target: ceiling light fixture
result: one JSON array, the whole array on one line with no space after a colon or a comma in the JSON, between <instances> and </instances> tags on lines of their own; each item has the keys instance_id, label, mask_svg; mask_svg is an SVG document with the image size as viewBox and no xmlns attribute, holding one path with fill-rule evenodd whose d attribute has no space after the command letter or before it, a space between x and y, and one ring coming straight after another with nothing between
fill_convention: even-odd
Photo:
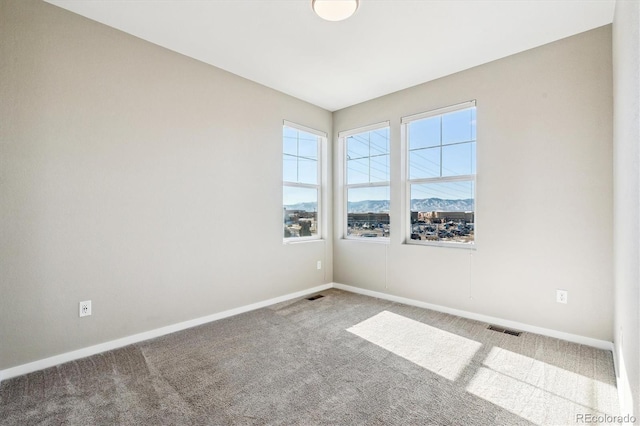
<instances>
[{"instance_id":1,"label":"ceiling light fixture","mask_svg":"<svg viewBox=\"0 0 640 426\"><path fill-rule=\"evenodd\" d=\"M359 4L359 0L312 0L312 8L317 15L322 18L329 21L340 21L348 18L356 12Z\"/></svg>"}]
</instances>

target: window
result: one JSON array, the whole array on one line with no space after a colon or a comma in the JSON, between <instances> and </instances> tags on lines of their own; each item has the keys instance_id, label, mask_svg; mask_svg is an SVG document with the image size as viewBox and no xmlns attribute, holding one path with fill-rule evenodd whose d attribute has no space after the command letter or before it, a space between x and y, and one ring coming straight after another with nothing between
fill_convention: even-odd
<instances>
[{"instance_id":1,"label":"window","mask_svg":"<svg viewBox=\"0 0 640 426\"><path fill-rule=\"evenodd\" d=\"M389 122L341 133L340 138L344 147L345 169L345 217L345 227L344 234L345 238L362 239L388 241L390 233L390 145L389 141L390 137Z\"/></svg>"},{"instance_id":2,"label":"window","mask_svg":"<svg viewBox=\"0 0 640 426\"><path fill-rule=\"evenodd\" d=\"M284 237L285 241L296 241L308 239L318 239L321 235L320 225L321 221L321 184L322 180L320 162L323 142L326 138L326 134L290 123L285 122L283 129L283 211Z\"/></svg>"},{"instance_id":3,"label":"window","mask_svg":"<svg viewBox=\"0 0 640 426\"><path fill-rule=\"evenodd\" d=\"M402 118L407 158L408 208L409 215L407 235L407 242L435 243L448 245L453 243L470 245L474 243L475 233L476 134L476 113L475 100L466 103L408 117Z\"/></svg>"}]
</instances>

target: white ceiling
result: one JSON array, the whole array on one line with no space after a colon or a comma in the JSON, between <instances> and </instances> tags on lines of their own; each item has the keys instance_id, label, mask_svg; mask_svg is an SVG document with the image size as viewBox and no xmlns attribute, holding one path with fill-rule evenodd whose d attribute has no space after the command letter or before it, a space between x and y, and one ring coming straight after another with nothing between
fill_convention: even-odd
<instances>
[{"instance_id":1,"label":"white ceiling","mask_svg":"<svg viewBox=\"0 0 640 426\"><path fill-rule=\"evenodd\" d=\"M223 69L332 111L441 77L610 23L613 18L614 0L360 0L360 6L354 16L342 22L326 22L314 14L309 0L45 0L51 3L159 45Z\"/></svg>"}]
</instances>

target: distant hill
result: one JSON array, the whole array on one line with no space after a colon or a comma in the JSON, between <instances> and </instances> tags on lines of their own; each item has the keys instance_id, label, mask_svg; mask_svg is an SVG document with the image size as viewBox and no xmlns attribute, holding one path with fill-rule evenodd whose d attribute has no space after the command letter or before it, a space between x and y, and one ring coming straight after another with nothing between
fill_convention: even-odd
<instances>
[{"instance_id":1,"label":"distant hill","mask_svg":"<svg viewBox=\"0 0 640 426\"><path fill-rule=\"evenodd\" d=\"M474 211L474 199L451 200L436 198L430 198L426 199L411 199L411 211ZM349 211L356 213L379 212L389 212L389 201L377 200L363 200L365 201L349 202ZM317 209L317 203L313 202L305 202L284 206L290 210L298 210L313 211Z\"/></svg>"},{"instance_id":2,"label":"distant hill","mask_svg":"<svg viewBox=\"0 0 640 426\"><path fill-rule=\"evenodd\" d=\"M285 205L286 209L291 210L315 211L317 210L317 203L315 202L301 202L303 203L299 203L290 205Z\"/></svg>"}]
</instances>

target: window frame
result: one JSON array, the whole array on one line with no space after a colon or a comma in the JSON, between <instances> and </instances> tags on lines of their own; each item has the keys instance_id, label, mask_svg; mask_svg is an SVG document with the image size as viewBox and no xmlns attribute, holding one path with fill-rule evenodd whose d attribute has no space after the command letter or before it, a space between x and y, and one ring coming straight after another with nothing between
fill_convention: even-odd
<instances>
[{"instance_id":1,"label":"window frame","mask_svg":"<svg viewBox=\"0 0 640 426\"><path fill-rule=\"evenodd\" d=\"M368 238L348 236L348 195L349 189L384 187L389 187L389 224L391 224L391 138L389 136L389 180L382 182L348 184L347 176L347 161L348 157L347 152L347 141L348 137L359 134L386 128L389 128L389 135L391 131L390 121L389 120L344 131L338 133L341 157L341 175L340 180L342 184L341 192L342 192L342 210L341 214L342 220L341 235L341 239L345 240L381 244L390 244L390 237L374 238Z\"/></svg>"},{"instance_id":2,"label":"window frame","mask_svg":"<svg viewBox=\"0 0 640 426\"><path fill-rule=\"evenodd\" d=\"M325 216L324 205L325 189L326 185L324 173L324 160L328 137L327 133L309 127L285 120L283 120L281 138L281 143L284 143L284 132L286 127L313 135L318 138L317 151L317 184L311 184L299 182L285 181L282 175L284 171L284 163L281 164L282 192L281 191L282 209L284 211L284 187L315 189L317 193L316 222L316 234L312 236L283 238L283 244L292 244L313 241L319 241L324 239L324 224ZM282 148L281 162L284 158L284 145Z\"/></svg>"},{"instance_id":3,"label":"window frame","mask_svg":"<svg viewBox=\"0 0 640 426\"><path fill-rule=\"evenodd\" d=\"M403 153L402 158L404 197L403 207L405 224L404 229L404 244L423 246L454 248L473 250L477 249L477 210L476 206L477 196L477 131L475 140L476 146L476 152L474 160L476 162L474 174L420 178L410 179L410 156L408 126L411 122L472 108L477 108L476 99L449 106L407 116L401 118L401 144ZM470 243L451 241L441 241L415 240L411 239L412 230L411 215L411 193L412 185L435 183L450 183L452 182L471 182L473 186L474 216L474 240ZM447 146L461 144L466 142L447 144ZM440 144L440 154L442 159L442 144Z\"/></svg>"}]
</instances>

